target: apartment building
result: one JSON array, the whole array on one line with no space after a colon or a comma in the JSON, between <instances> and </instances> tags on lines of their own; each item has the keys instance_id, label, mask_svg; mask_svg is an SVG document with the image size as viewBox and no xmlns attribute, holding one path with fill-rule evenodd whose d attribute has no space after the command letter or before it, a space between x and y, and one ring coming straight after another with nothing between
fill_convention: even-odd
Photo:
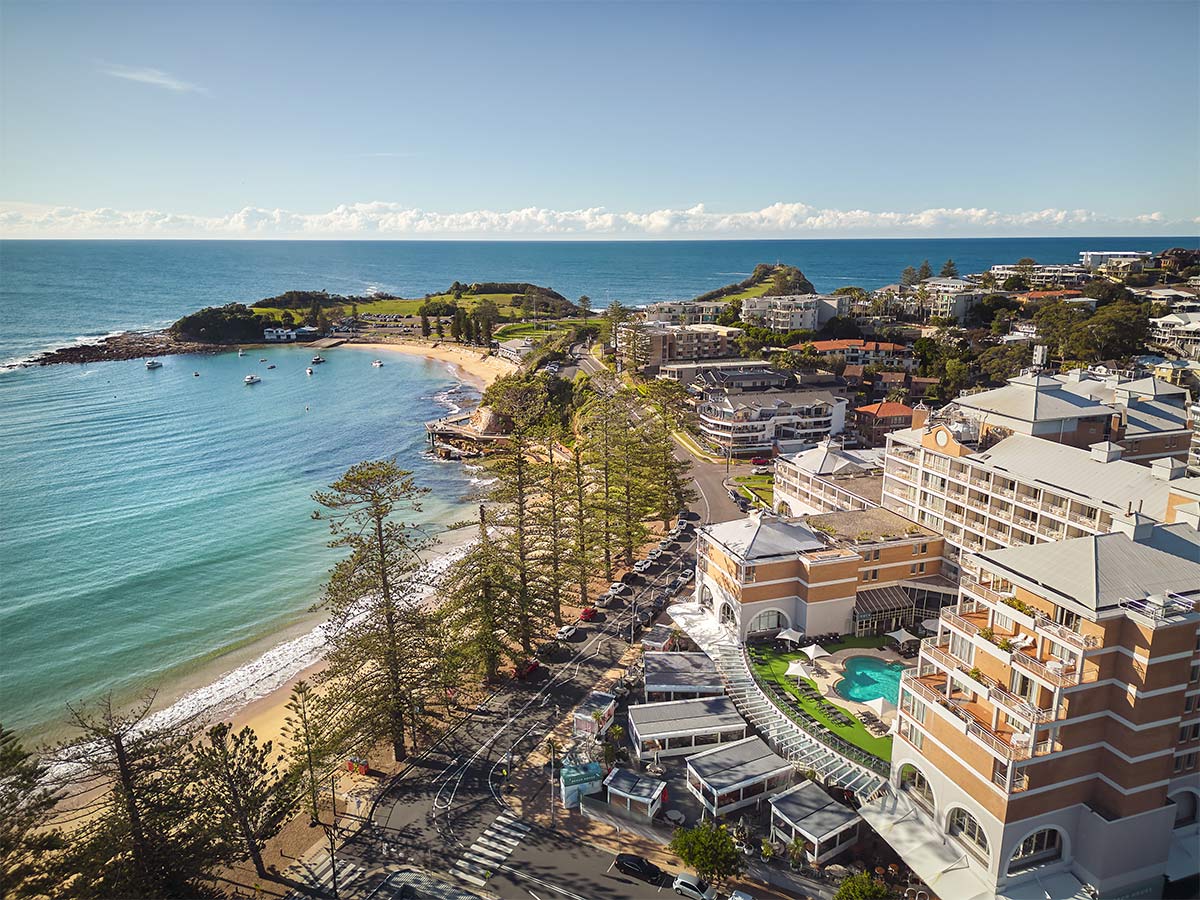
<instances>
[{"instance_id":1,"label":"apartment building","mask_svg":"<svg viewBox=\"0 0 1200 900\"><path fill-rule=\"evenodd\" d=\"M1013 276L1019 276L1025 281L1027 288L1036 289L1054 287L1068 287L1079 286L1091 280L1091 274L1084 266L1070 265L1035 265L1029 266L1007 265L992 265L989 270L998 285L1002 285L1004 281Z\"/></svg>"},{"instance_id":2,"label":"apartment building","mask_svg":"<svg viewBox=\"0 0 1200 900\"><path fill-rule=\"evenodd\" d=\"M1150 342L1169 348L1190 359L1200 359L1200 312L1185 312L1179 311L1160 317L1150 319Z\"/></svg>"},{"instance_id":3,"label":"apartment building","mask_svg":"<svg viewBox=\"0 0 1200 900\"><path fill-rule=\"evenodd\" d=\"M742 300L741 319L746 322L752 322L779 333L785 333L796 330L817 330L834 317L847 315L849 308L849 299L842 295L796 295L764 296Z\"/></svg>"},{"instance_id":4,"label":"apartment building","mask_svg":"<svg viewBox=\"0 0 1200 900\"><path fill-rule=\"evenodd\" d=\"M1079 255L1080 259L1080 266L1088 270L1097 270L1113 260L1137 260L1146 265L1152 265L1155 255L1149 251L1107 251L1081 251Z\"/></svg>"},{"instance_id":5,"label":"apartment building","mask_svg":"<svg viewBox=\"0 0 1200 900\"><path fill-rule=\"evenodd\" d=\"M723 300L702 301L689 300L685 301L667 301L648 304L642 309L644 321L650 324L679 325L716 324L717 319L728 303Z\"/></svg>"},{"instance_id":6,"label":"apartment building","mask_svg":"<svg viewBox=\"0 0 1200 900\"><path fill-rule=\"evenodd\" d=\"M1191 410L1192 435L1190 439L1187 466L1187 475L1192 476L1200 476L1200 402L1192 403Z\"/></svg>"},{"instance_id":7,"label":"apartment building","mask_svg":"<svg viewBox=\"0 0 1200 900\"><path fill-rule=\"evenodd\" d=\"M947 575L957 575L955 564L960 554L1012 546L1064 540L1112 531L1116 520L1133 509L1158 522L1166 522L1175 505L1200 498L1200 478L1185 478L1184 463L1162 458L1147 467L1121 459L1122 447L1103 441L1086 450L1017 433L991 446L981 445L972 421L935 420L920 427L893 432L887 436L881 505L946 537Z\"/></svg>"},{"instance_id":8,"label":"apartment building","mask_svg":"<svg viewBox=\"0 0 1200 900\"><path fill-rule=\"evenodd\" d=\"M858 407L854 411L854 429L861 442L870 447L880 447L885 443L886 435L893 431L911 427L913 422L914 409L906 404L895 402L879 402Z\"/></svg>"},{"instance_id":9,"label":"apartment building","mask_svg":"<svg viewBox=\"0 0 1200 900\"><path fill-rule=\"evenodd\" d=\"M986 295L974 282L959 278L933 277L921 281L928 295L926 309L931 318L951 318L960 322L964 321L967 315Z\"/></svg>"},{"instance_id":10,"label":"apartment building","mask_svg":"<svg viewBox=\"0 0 1200 900\"><path fill-rule=\"evenodd\" d=\"M883 468L883 453L879 450L847 449L827 438L814 448L791 455L777 457L774 466L774 509L781 516L795 516L813 513L866 509L879 506L882 494Z\"/></svg>"},{"instance_id":11,"label":"apartment building","mask_svg":"<svg viewBox=\"0 0 1200 900\"><path fill-rule=\"evenodd\" d=\"M1004 387L959 397L947 407L954 413L976 419L982 440L1018 433L1083 448L1108 439L1122 446L1125 459L1146 463L1162 457L1186 458L1189 429L1186 390L1151 378L1122 382L1118 376L1100 379L1078 369L1067 375L1025 374L1010 379Z\"/></svg>"},{"instance_id":12,"label":"apartment building","mask_svg":"<svg viewBox=\"0 0 1200 900\"><path fill-rule=\"evenodd\" d=\"M828 358L842 356L848 365L871 365L910 369L914 364L912 349L904 345L883 341L871 341L860 339L841 339L816 341L790 346L788 350L801 351L809 345L814 349L817 355Z\"/></svg>"},{"instance_id":13,"label":"apartment building","mask_svg":"<svg viewBox=\"0 0 1200 900\"><path fill-rule=\"evenodd\" d=\"M756 510L748 518L701 527L698 534L696 601L716 621L744 642L748 636L795 628L811 633L853 633L855 608L858 592L941 573L942 540L935 533L879 508L787 520Z\"/></svg>"},{"instance_id":14,"label":"apartment building","mask_svg":"<svg viewBox=\"0 0 1200 900\"><path fill-rule=\"evenodd\" d=\"M655 375L664 364L680 361L694 361L736 357L739 351L736 341L742 329L712 324L677 325L656 325L639 322L621 325L617 330L616 343L617 354L622 366Z\"/></svg>"},{"instance_id":15,"label":"apartment building","mask_svg":"<svg viewBox=\"0 0 1200 900\"><path fill-rule=\"evenodd\" d=\"M679 382L686 385L709 372L728 372L732 373L761 370L764 366L763 360L757 359L728 358L722 359L667 363L660 366L657 378Z\"/></svg>"},{"instance_id":16,"label":"apartment building","mask_svg":"<svg viewBox=\"0 0 1200 900\"><path fill-rule=\"evenodd\" d=\"M891 772L893 793L859 811L941 898L1162 897L1164 882L1197 873L1200 730L1200 533L1200 505L1180 508L1186 520L1163 526L1135 513L1113 522L1116 532L985 552L966 561L957 607L942 609L937 637L924 641L918 666L902 676Z\"/></svg>"},{"instance_id":17,"label":"apartment building","mask_svg":"<svg viewBox=\"0 0 1200 900\"><path fill-rule=\"evenodd\" d=\"M708 442L731 455L799 449L798 445L811 444L844 431L848 401L828 391L802 391L778 393L769 391L746 394L715 394L697 406L700 433Z\"/></svg>"}]
</instances>

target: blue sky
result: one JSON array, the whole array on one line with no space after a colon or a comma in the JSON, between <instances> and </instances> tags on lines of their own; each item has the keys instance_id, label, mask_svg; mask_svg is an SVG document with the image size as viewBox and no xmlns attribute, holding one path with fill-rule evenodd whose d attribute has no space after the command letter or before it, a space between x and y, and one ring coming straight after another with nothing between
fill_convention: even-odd
<instances>
[{"instance_id":1,"label":"blue sky","mask_svg":"<svg viewBox=\"0 0 1200 900\"><path fill-rule=\"evenodd\" d=\"M1195 2L1107 3L399 3L56 3L2 2L0 234L329 235L791 236L1194 232L1200 205L1200 72L1197 61L1200 8Z\"/></svg>"}]
</instances>

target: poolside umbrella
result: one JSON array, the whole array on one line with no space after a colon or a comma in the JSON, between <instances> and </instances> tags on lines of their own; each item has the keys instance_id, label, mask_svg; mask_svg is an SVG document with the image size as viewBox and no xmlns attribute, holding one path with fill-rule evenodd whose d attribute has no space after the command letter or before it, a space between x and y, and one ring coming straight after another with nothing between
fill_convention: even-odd
<instances>
[{"instance_id":1,"label":"poolside umbrella","mask_svg":"<svg viewBox=\"0 0 1200 900\"><path fill-rule=\"evenodd\" d=\"M911 641L916 641L920 639L903 628L900 628L895 631L887 633L887 636L894 639L900 644L904 644Z\"/></svg>"},{"instance_id":2,"label":"poolside umbrella","mask_svg":"<svg viewBox=\"0 0 1200 900\"><path fill-rule=\"evenodd\" d=\"M821 646L814 644L804 648L800 651L807 655L810 659L815 661L817 658L832 655Z\"/></svg>"},{"instance_id":3,"label":"poolside umbrella","mask_svg":"<svg viewBox=\"0 0 1200 900\"><path fill-rule=\"evenodd\" d=\"M922 627L931 632L937 632L939 629L939 624L940 620L937 618L929 618L922 620Z\"/></svg>"},{"instance_id":4,"label":"poolside umbrella","mask_svg":"<svg viewBox=\"0 0 1200 900\"><path fill-rule=\"evenodd\" d=\"M776 639L791 642L795 642L800 640L804 637L803 632L792 628L788 628L776 634Z\"/></svg>"},{"instance_id":5,"label":"poolside umbrella","mask_svg":"<svg viewBox=\"0 0 1200 900\"><path fill-rule=\"evenodd\" d=\"M814 674L812 670L799 659L790 662L785 674L788 676L795 676L807 678L812 678Z\"/></svg>"},{"instance_id":6,"label":"poolside umbrella","mask_svg":"<svg viewBox=\"0 0 1200 900\"><path fill-rule=\"evenodd\" d=\"M896 706L883 697L878 697L866 702L865 705L881 718L896 711Z\"/></svg>"}]
</instances>

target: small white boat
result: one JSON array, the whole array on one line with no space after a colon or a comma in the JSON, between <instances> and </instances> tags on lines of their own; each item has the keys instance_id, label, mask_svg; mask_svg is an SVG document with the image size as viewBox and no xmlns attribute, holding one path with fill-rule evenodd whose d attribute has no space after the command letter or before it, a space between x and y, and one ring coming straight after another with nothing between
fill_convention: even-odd
<instances>
[{"instance_id":1,"label":"small white boat","mask_svg":"<svg viewBox=\"0 0 1200 900\"><path fill-rule=\"evenodd\" d=\"M312 358L312 364L320 364L326 361L323 357L318 354Z\"/></svg>"},{"instance_id":2,"label":"small white boat","mask_svg":"<svg viewBox=\"0 0 1200 900\"><path fill-rule=\"evenodd\" d=\"M376 359L372 361L371 365L378 368L383 366L383 361L380 359Z\"/></svg>"},{"instance_id":3,"label":"small white boat","mask_svg":"<svg viewBox=\"0 0 1200 900\"><path fill-rule=\"evenodd\" d=\"M262 381L260 377L256 375L251 374L244 377L244 384L249 385L256 384Z\"/></svg>"},{"instance_id":4,"label":"small white boat","mask_svg":"<svg viewBox=\"0 0 1200 900\"><path fill-rule=\"evenodd\" d=\"M260 358L259 362L267 362L268 360L268 359L264 357L265 358Z\"/></svg>"},{"instance_id":5,"label":"small white boat","mask_svg":"<svg viewBox=\"0 0 1200 900\"><path fill-rule=\"evenodd\" d=\"M245 354L244 349L239 348L237 354L239 357L243 357Z\"/></svg>"},{"instance_id":6,"label":"small white boat","mask_svg":"<svg viewBox=\"0 0 1200 900\"><path fill-rule=\"evenodd\" d=\"M310 365L310 367L306 367L306 375L310 375L309 376L313 375L313 369Z\"/></svg>"},{"instance_id":7,"label":"small white boat","mask_svg":"<svg viewBox=\"0 0 1200 900\"><path fill-rule=\"evenodd\" d=\"M146 369L152 370L153 369L157 369L162 367L162 363L156 359L148 359L145 364Z\"/></svg>"}]
</instances>

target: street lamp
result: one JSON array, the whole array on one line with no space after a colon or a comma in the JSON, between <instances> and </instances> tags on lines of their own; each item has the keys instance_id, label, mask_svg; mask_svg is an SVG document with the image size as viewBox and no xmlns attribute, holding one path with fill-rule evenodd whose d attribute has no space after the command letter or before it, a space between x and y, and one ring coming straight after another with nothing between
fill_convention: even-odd
<instances>
[{"instance_id":1,"label":"street lamp","mask_svg":"<svg viewBox=\"0 0 1200 900\"><path fill-rule=\"evenodd\" d=\"M315 814L310 821L309 828L320 827L324 831L329 843L329 854L330 860L333 900L339 900L335 839L337 831L336 822L336 775L331 775L331 789L333 793L333 804L331 813L332 825L320 821Z\"/></svg>"}]
</instances>

